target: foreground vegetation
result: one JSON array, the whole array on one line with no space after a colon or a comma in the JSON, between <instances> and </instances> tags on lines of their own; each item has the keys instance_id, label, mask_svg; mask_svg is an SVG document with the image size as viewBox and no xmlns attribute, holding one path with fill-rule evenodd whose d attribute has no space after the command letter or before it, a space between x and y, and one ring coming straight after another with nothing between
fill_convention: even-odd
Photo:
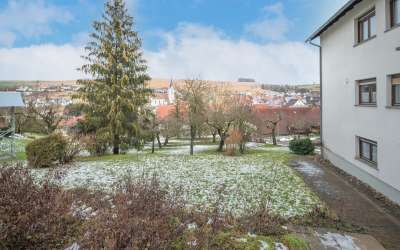
<instances>
[{"instance_id":1,"label":"foreground vegetation","mask_svg":"<svg viewBox=\"0 0 400 250\"><path fill-rule=\"evenodd\" d=\"M117 185L114 193L106 193L84 189L76 189L64 190L47 179L43 179L40 183L34 180L26 170L11 168L0 168L0 192L3 196L0 200L0 249L64 249L68 246L89 249L273 249L274 245L284 244L291 249L308 249L307 244L283 227L284 219L270 214L267 209L261 207L244 216L236 217L221 213L218 208L219 201L216 201L215 209L204 212L199 212L196 207L188 208L183 200L176 196L171 196L169 190L162 186L156 178L146 179L126 180Z\"/></svg>"},{"instance_id":2,"label":"foreground vegetation","mask_svg":"<svg viewBox=\"0 0 400 250\"><path fill-rule=\"evenodd\" d=\"M11 161L0 169L0 191L2 195L0 213L0 236L1 248L36 249L40 248L63 249L69 246L79 246L85 248L127 249L178 249L274 249L275 244L282 244L292 249L308 249L307 244L286 228L287 224L313 223L315 219L325 215L325 208L299 177L287 164L294 156L286 148L260 144L248 145L247 153L229 157L217 151L218 145L210 142L197 142L197 151L193 157L188 154L189 142L184 140L171 140L170 145L152 154L149 147L140 152L129 152L123 155L81 156L72 164L55 167L35 169Z\"/></svg>"},{"instance_id":3,"label":"foreground vegetation","mask_svg":"<svg viewBox=\"0 0 400 250\"><path fill-rule=\"evenodd\" d=\"M135 155L126 155L122 157L97 161L77 162L64 170L63 176L59 177L55 182L68 189L84 187L95 190L112 191L116 184L120 183L126 177L137 179L143 177L157 176L162 186L169 189L184 199L190 205L200 208L204 211L210 208L219 198L222 211L240 216L249 212L261 204L267 205L270 212L286 218L301 216L310 212L320 203L304 183L285 162L290 153L259 150L243 156L232 157L220 155L210 155L203 153L193 157L182 155L160 155L142 154L137 159ZM39 180L48 173L49 169L31 170L32 174Z\"/></svg>"}]
</instances>

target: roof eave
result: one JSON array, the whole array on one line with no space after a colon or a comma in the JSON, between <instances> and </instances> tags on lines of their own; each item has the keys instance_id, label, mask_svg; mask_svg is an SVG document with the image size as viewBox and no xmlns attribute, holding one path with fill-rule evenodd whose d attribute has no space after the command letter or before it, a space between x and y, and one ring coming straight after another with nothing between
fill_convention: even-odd
<instances>
[{"instance_id":1,"label":"roof eave","mask_svg":"<svg viewBox=\"0 0 400 250\"><path fill-rule=\"evenodd\" d=\"M317 38L318 37L331 26L335 23L349 11L354 8L354 6L362 1L363 0L350 0L340 9L325 23L318 29L309 37L307 39L305 42L308 43Z\"/></svg>"}]
</instances>

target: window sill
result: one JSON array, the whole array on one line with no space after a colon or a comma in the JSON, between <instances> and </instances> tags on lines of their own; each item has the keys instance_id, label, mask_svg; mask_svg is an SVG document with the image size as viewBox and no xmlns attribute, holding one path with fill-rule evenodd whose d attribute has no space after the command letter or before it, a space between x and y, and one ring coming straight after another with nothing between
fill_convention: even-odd
<instances>
[{"instance_id":1,"label":"window sill","mask_svg":"<svg viewBox=\"0 0 400 250\"><path fill-rule=\"evenodd\" d=\"M358 107L362 107L373 108L377 108L377 105L375 104L357 104L353 106Z\"/></svg>"},{"instance_id":2,"label":"window sill","mask_svg":"<svg viewBox=\"0 0 400 250\"><path fill-rule=\"evenodd\" d=\"M356 45L355 43L353 47L356 47L366 43L376 38L378 36L375 35L367 39L360 42L357 42Z\"/></svg>"},{"instance_id":3,"label":"window sill","mask_svg":"<svg viewBox=\"0 0 400 250\"><path fill-rule=\"evenodd\" d=\"M395 105L393 106L386 106L387 109L400 109L400 105Z\"/></svg>"},{"instance_id":4,"label":"window sill","mask_svg":"<svg viewBox=\"0 0 400 250\"><path fill-rule=\"evenodd\" d=\"M380 170L378 168L378 165L377 164L366 160L357 156L356 155L355 159L360 162L361 162L370 167L376 170Z\"/></svg>"}]
</instances>

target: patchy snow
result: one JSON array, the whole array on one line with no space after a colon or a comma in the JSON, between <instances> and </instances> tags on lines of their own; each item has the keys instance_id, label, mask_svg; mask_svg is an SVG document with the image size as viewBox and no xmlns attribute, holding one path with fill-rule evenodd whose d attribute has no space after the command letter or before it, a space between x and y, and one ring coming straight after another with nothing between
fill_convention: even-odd
<instances>
[{"instance_id":1,"label":"patchy snow","mask_svg":"<svg viewBox=\"0 0 400 250\"><path fill-rule=\"evenodd\" d=\"M354 242L352 237L351 236L328 232L328 233L321 235L317 233L317 235L324 246L329 249L346 250L361 250Z\"/></svg>"},{"instance_id":2,"label":"patchy snow","mask_svg":"<svg viewBox=\"0 0 400 250\"><path fill-rule=\"evenodd\" d=\"M245 238L239 238L235 239L237 242L247 243L247 239Z\"/></svg>"},{"instance_id":3,"label":"patchy snow","mask_svg":"<svg viewBox=\"0 0 400 250\"><path fill-rule=\"evenodd\" d=\"M196 223L191 223L187 225L187 229L190 231L197 229L197 227L198 227Z\"/></svg>"},{"instance_id":4,"label":"patchy snow","mask_svg":"<svg viewBox=\"0 0 400 250\"><path fill-rule=\"evenodd\" d=\"M70 246L65 249L66 250L80 250L80 245L79 247L78 243L74 242L76 243L74 243Z\"/></svg>"},{"instance_id":5,"label":"patchy snow","mask_svg":"<svg viewBox=\"0 0 400 250\"><path fill-rule=\"evenodd\" d=\"M255 148L260 147L266 144L263 143L251 142L249 142L244 145L248 148Z\"/></svg>"},{"instance_id":6,"label":"patchy snow","mask_svg":"<svg viewBox=\"0 0 400 250\"><path fill-rule=\"evenodd\" d=\"M282 146L278 146L276 147L268 147L263 149L266 151L277 151L290 152L290 151L289 147Z\"/></svg>"},{"instance_id":7,"label":"patchy snow","mask_svg":"<svg viewBox=\"0 0 400 250\"><path fill-rule=\"evenodd\" d=\"M74 202L71 207L71 212L74 217L77 217L82 219L86 219L86 220L96 216L97 214L97 212L93 210L93 208L86 205L81 202Z\"/></svg>"},{"instance_id":8,"label":"patchy snow","mask_svg":"<svg viewBox=\"0 0 400 250\"><path fill-rule=\"evenodd\" d=\"M271 212L287 218L304 215L312 211L316 206L320 205L320 201L305 184L302 179L295 174L293 169L281 162L274 162L265 157L247 155L239 157L228 157L220 155L202 155L198 156L176 155L141 155L138 161L129 161L125 160L117 161L79 162L65 169L62 176L53 180L57 183L66 188L84 187L112 192L115 186L127 177L135 179L144 177L149 178L156 175L162 185L169 188L172 193L176 193L187 202L188 206L196 206L202 209L207 209L213 206L222 196L221 207L222 211L230 212L238 216L244 215L259 208L260 204L266 204ZM31 169L32 174L38 180L44 178L49 171L45 169ZM211 145L204 145L203 150Z\"/></svg>"},{"instance_id":9,"label":"patchy snow","mask_svg":"<svg viewBox=\"0 0 400 250\"><path fill-rule=\"evenodd\" d=\"M260 240L259 243L260 241L261 247L260 245L260 250L268 250L269 249L269 245L268 242Z\"/></svg>"},{"instance_id":10,"label":"patchy snow","mask_svg":"<svg viewBox=\"0 0 400 250\"><path fill-rule=\"evenodd\" d=\"M294 139L290 137L288 138L289 137L285 137L283 138L282 138L277 139L281 142L288 142Z\"/></svg>"},{"instance_id":11,"label":"patchy snow","mask_svg":"<svg viewBox=\"0 0 400 250\"><path fill-rule=\"evenodd\" d=\"M311 177L318 176L319 176L324 173L323 172L322 170L313 164L305 161L299 161L297 166L296 167L297 170L309 176L313 176Z\"/></svg>"},{"instance_id":12,"label":"patchy snow","mask_svg":"<svg viewBox=\"0 0 400 250\"><path fill-rule=\"evenodd\" d=\"M181 145L183 146L178 146L167 149L169 150L160 151L161 154L168 155L189 155L190 153L190 146L188 145ZM195 154L196 153L202 152L213 149L217 149L217 146L215 145L195 145L193 150Z\"/></svg>"},{"instance_id":13,"label":"patchy snow","mask_svg":"<svg viewBox=\"0 0 400 250\"><path fill-rule=\"evenodd\" d=\"M275 242L274 246L275 244L275 250L289 250L289 248L285 246L285 245L279 242Z\"/></svg>"}]
</instances>

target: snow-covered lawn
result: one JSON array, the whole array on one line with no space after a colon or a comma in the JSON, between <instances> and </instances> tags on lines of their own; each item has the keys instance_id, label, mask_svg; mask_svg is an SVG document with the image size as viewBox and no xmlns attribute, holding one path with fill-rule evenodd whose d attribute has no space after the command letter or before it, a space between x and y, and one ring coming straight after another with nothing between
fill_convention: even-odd
<instances>
[{"instance_id":1,"label":"snow-covered lawn","mask_svg":"<svg viewBox=\"0 0 400 250\"><path fill-rule=\"evenodd\" d=\"M220 204L222 210L232 212L238 216L244 215L253 210L259 208L261 204L268 204L271 212L286 217L301 216L307 213L320 204L319 200L310 190L299 176L295 174L294 170L285 164L283 159L272 161L268 154L277 153L275 149L270 152L266 150L255 154L250 154L238 157L230 157L219 155L210 155L204 154L192 156L182 155L141 155L138 161L133 160L78 162L67 169L59 181L61 185L68 188L83 187L111 190L113 186L128 176L134 178L157 176L161 183L183 197L189 205L195 205L203 209L211 208L218 199L222 197ZM47 170L32 170L34 176L39 178L46 174ZM289 154L283 151L282 154Z\"/></svg>"}]
</instances>

